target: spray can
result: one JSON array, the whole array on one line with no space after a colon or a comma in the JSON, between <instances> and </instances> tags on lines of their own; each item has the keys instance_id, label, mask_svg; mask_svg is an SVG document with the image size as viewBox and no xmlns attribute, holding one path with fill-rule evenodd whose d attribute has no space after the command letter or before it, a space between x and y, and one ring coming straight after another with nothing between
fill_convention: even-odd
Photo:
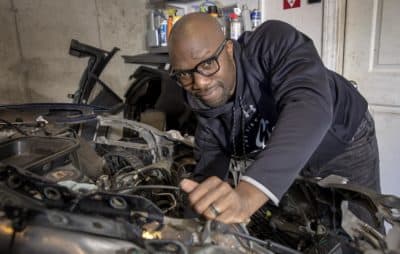
<instances>
[{"instance_id":1,"label":"spray can","mask_svg":"<svg viewBox=\"0 0 400 254\"><path fill-rule=\"evenodd\" d=\"M168 24L167 20L163 19L160 25L159 31L160 39L160 46L167 46L167 36Z\"/></svg>"},{"instance_id":2,"label":"spray can","mask_svg":"<svg viewBox=\"0 0 400 254\"><path fill-rule=\"evenodd\" d=\"M236 40L239 38L242 32L242 28L241 23L238 16L234 13L231 13L230 16L230 38Z\"/></svg>"},{"instance_id":3,"label":"spray can","mask_svg":"<svg viewBox=\"0 0 400 254\"><path fill-rule=\"evenodd\" d=\"M258 9L254 9L251 13L250 15L252 27L252 30L256 30L254 29L259 26L261 23L261 11Z\"/></svg>"},{"instance_id":4,"label":"spray can","mask_svg":"<svg viewBox=\"0 0 400 254\"><path fill-rule=\"evenodd\" d=\"M169 16L167 22L167 39L168 39L172 29L173 25L173 16Z\"/></svg>"}]
</instances>

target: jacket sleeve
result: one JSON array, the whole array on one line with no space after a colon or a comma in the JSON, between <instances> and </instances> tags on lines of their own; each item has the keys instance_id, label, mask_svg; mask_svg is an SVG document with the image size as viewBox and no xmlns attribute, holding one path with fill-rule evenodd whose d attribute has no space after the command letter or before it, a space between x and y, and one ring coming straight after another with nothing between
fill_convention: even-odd
<instances>
[{"instance_id":1,"label":"jacket sleeve","mask_svg":"<svg viewBox=\"0 0 400 254\"><path fill-rule=\"evenodd\" d=\"M206 178L210 176L217 176L222 179L226 179L228 175L229 171L228 170L230 161L230 157L223 151L217 141L214 137L210 130L206 127L200 124L199 124L196 130L195 137L195 145L194 156L197 161L193 176L196 181L202 181Z\"/></svg>"},{"instance_id":2,"label":"jacket sleeve","mask_svg":"<svg viewBox=\"0 0 400 254\"><path fill-rule=\"evenodd\" d=\"M250 182L264 192L275 204L283 196L317 148L330 128L333 116L333 103L326 71L311 40L307 37L289 25L281 22L275 21L264 27L263 34L267 35L262 47L263 53L262 64L271 85L273 95L278 107L278 120L266 145L266 149L259 153L254 162L248 169L242 180Z\"/></svg>"}]
</instances>

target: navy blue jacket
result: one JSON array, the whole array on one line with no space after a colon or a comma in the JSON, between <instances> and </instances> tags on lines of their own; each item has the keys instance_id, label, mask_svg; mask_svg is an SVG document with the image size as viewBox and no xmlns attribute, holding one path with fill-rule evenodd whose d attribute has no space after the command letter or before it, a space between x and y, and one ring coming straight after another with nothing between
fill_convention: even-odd
<instances>
[{"instance_id":1,"label":"navy blue jacket","mask_svg":"<svg viewBox=\"0 0 400 254\"><path fill-rule=\"evenodd\" d=\"M288 24L278 21L266 21L253 32L245 32L234 44L234 56L236 67L236 89L233 98L221 107L209 108L187 93L186 99L198 116L199 124L195 135L197 164L194 176L202 178L210 176L217 176L225 180L228 175L230 158L250 158L254 159L241 179L254 185L264 192L276 204L305 166L310 165L317 168L341 153L352 138L367 109L367 103L351 83L339 75L325 68L313 44L312 40Z\"/></svg>"}]
</instances>

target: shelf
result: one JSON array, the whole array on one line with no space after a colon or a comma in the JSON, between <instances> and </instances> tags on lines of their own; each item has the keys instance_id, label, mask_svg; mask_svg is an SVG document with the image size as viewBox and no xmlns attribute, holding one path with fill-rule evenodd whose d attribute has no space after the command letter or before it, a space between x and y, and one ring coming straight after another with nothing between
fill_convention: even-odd
<instances>
[{"instance_id":1,"label":"shelf","mask_svg":"<svg viewBox=\"0 0 400 254\"><path fill-rule=\"evenodd\" d=\"M148 7L153 8L163 8L166 4L173 3L185 4L186 3L195 2L199 0L149 0L148 5Z\"/></svg>"},{"instance_id":2,"label":"shelf","mask_svg":"<svg viewBox=\"0 0 400 254\"><path fill-rule=\"evenodd\" d=\"M125 63L144 64L156 65L165 64L169 62L169 58L167 54L145 53L147 54L131 55L133 56L124 55L122 56L125 62Z\"/></svg>"},{"instance_id":3,"label":"shelf","mask_svg":"<svg viewBox=\"0 0 400 254\"><path fill-rule=\"evenodd\" d=\"M156 47L148 48L149 53L156 54L163 53L168 54L168 48L165 46L161 46L163 47Z\"/></svg>"}]
</instances>

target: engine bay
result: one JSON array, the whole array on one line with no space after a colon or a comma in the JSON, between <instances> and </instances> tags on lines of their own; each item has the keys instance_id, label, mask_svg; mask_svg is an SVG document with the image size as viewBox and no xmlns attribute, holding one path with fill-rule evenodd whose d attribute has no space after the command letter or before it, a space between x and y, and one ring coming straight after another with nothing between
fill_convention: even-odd
<instances>
[{"instance_id":1,"label":"engine bay","mask_svg":"<svg viewBox=\"0 0 400 254\"><path fill-rule=\"evenodd\" d=\"M88 56L101 60L89 61L73 103L43 103L0 106L0 253L7 253L331 253L400 253L400 197L378 194L363 187L350 184L345 178L332 175L323 179L299 177L281 200L279 206L268 203L253 215L249 223L228 225L193 215L186 194L178 187L181 180L190 177L196 162L194 158L193 117L185 107L175 107L176 111L161 111L171 102L162 95L169 85L159 81L164 72L143 67L139 69L124 101L116 96L98 77L116 50L108 52L73 41L71 45L71 54L78 56ZM376 225L370 226L352 213L348 206L355 203L369 213ZM384 229L384 222L387 226L387 234L375 228Z\"/></svg>"}]
</instances>

